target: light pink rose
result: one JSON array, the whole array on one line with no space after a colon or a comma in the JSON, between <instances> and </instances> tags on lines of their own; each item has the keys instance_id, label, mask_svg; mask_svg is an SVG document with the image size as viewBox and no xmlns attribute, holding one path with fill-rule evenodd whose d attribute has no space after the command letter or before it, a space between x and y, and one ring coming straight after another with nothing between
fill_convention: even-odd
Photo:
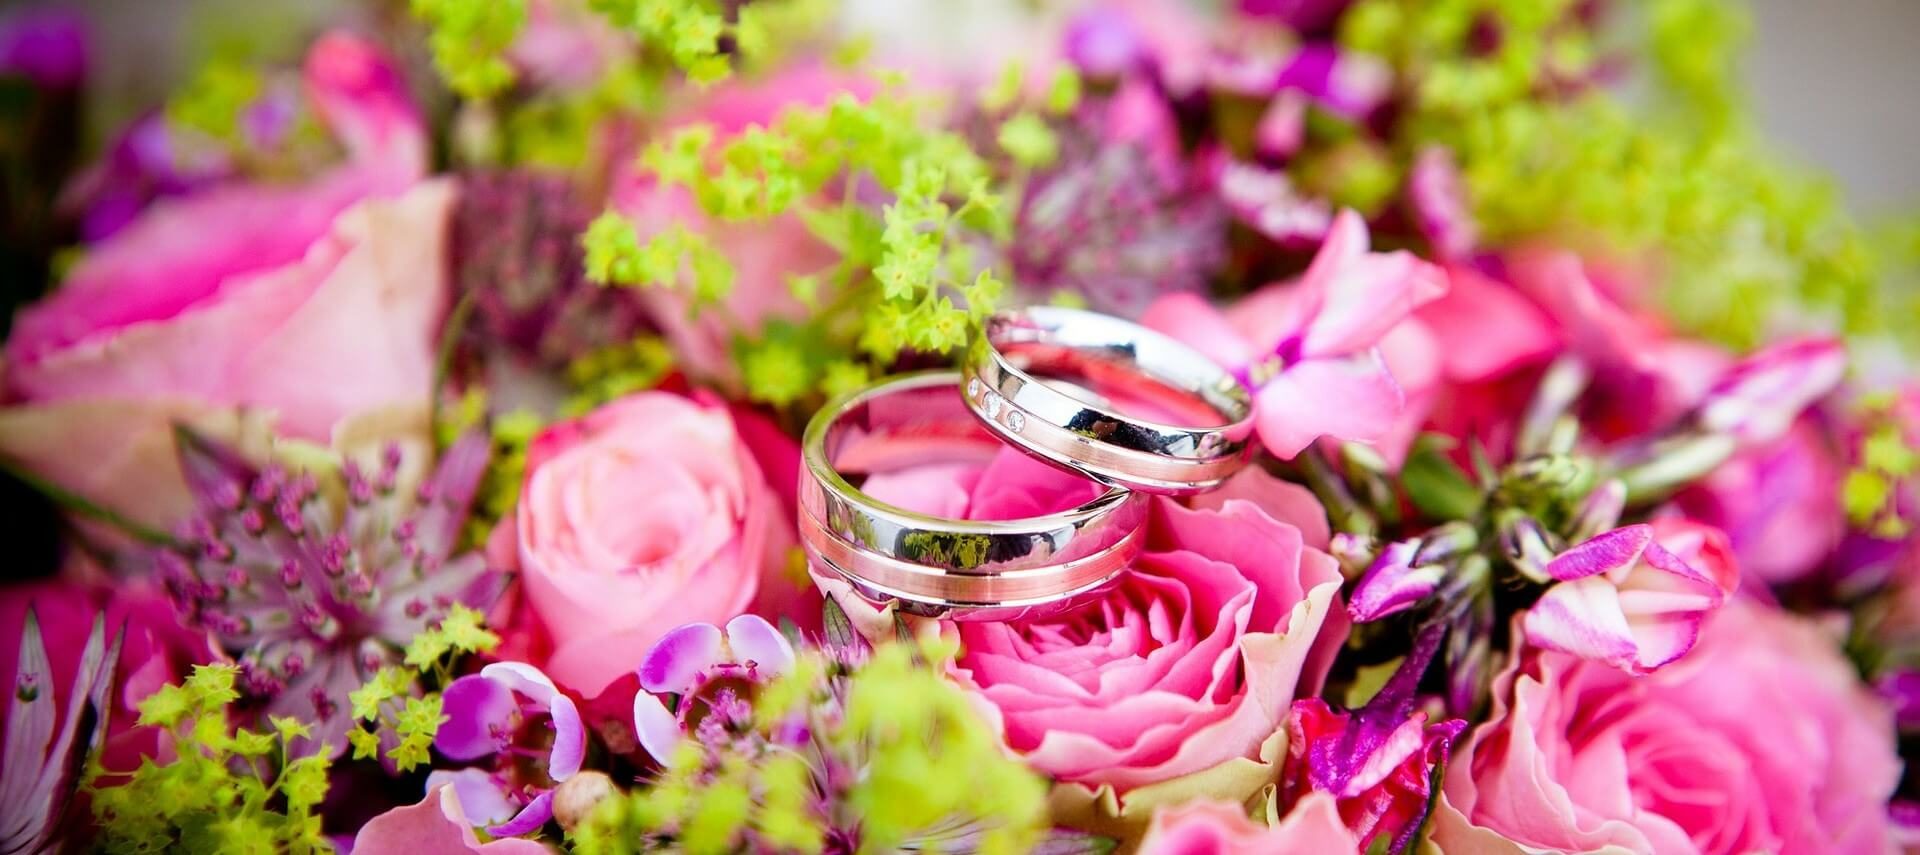
<instances>
[{"instance_id":1,"label":"light pink rose","mask_svg":"<svg viewBox=\"0 0 1920 855\"><path fill-rule=\"evenodd\" d=\"M1241 853L1299 853L1303 855L1358 855L1361 848L1342 822L1332 796L1315 792L1301 799L1276 826L1256 824L1239 804L1199 801L1157 811L1137 851L1138 855L1237 855Z\"/></svg>"},{"instance_id":2,"label":"light pink rose","mask_svg":"<svg viewBox=\"0 0 1920 855\"><path fill-rule=\"evenodd\" d=\"M1449 855L1550 851L1661 853L1890 853L1887 803L1900 776L1891 711L1858 680L1832 637L1814 624L1749 600L1737 600L1712 617L1692 654L1657 673L1637 678L1609 666L1554 652L1524 651L1514 667L1496 679L1494 710L1450 764L1433 840Z\"/></svg>"},{"instance_id":3,"label":"light pink rose","mask_svg":"<svg viewBox=\"0 0 1920 855\"><path fill-rule=\"evenodd\" d=\"M369 42L337 33L318 40L307 58L305 77L312 104L350 156L346 162L300 185L229 185L156 203L131 225L91 249L55 294L21 312L6 346L8 387L25 405L0 414L0 451L56 483L154 526L170 525L191 506L171 456L170 422L231 423L237 413L259 413L282 435L323 442L347 416L395 405L424 405L431 387L435 337L447 294L442 245L452 188L442 183L420 183L426 169L425 134L395 70Z\"/></svg>"},{"instance_id":4,"label":"light pink rose","mask_svg":"<svg viewBox=\"0 0 1920 855\"><path fill-rule=\"evenodd\" d=\"M1147 550L1106 599L1066 616L1021 623L963 623L953 627L963 649L952 669L957 680L989 703L1009 745L1033 766L1061 780L1120 793L1237 763L1269 762L1262 749L1284 728L1294 696L1317 689L1328 663L1316 643L1337 643L1345 627L1327 619L1342 578L1332 557L1307 545L1303 527L1319 534L1326 522L1319 512L1297 524L1277 518L1250 498L1227 498L1214 507L1191 508L1157 498L1149 525ZM977 501L968 511L977 518L999 517L992 503ZM1249 791L1217 794L1245 798Z\"/></svg>"},{"instance_id":5,"label":"light pink rose","mask_svg":"<svg viewBox=\"0 0 1920 855\"><path fill-rule=\"evenodd\" d=\"M709 219L685 187L664 187L649 176L635 171L615 178L611 204L634 223L643 240L677 223L703 234L717 246L736 270L733 291L722 301L725 311L702 310L695 318L683 289L648 287L639 292L672 346L679 365L694 377L732 387L737 381L736 368L728 349L735 334L755 334L771 319L797 319L807 312L789 289L788 278L817 271L838 260L838 255L812 235L796 215L763 222L728 224ZM873 88L869 82L839 74L819 64L801 64L760 80L727 82L714 86L669 119L659 133L663 136L680 127L704 123L715 129L715 146L752 126L770 126L784 109L824 105L843 92L862 96Z\"/></svg>"},{"instance_id":6,"label":"light pink rose","mask_svg":"<svg viewBox=\"0 0 1920 855\"><path fill-rule=\"evenodd\" d=\"M780 576L792 538L791 515L736 429L736 422L722 403L653 390L618 399L585 416L549 427L530 446L524 485L512 524L499 526L490 553L516 562L523 581L523 605L552 645L544 658L516 642L514 655L526 655L563 687L590 698L639 665L650 646L669 630L689 622L722 623L749 610L774 614L794 608L792 583Z\"/></svg>"}]
</instances>

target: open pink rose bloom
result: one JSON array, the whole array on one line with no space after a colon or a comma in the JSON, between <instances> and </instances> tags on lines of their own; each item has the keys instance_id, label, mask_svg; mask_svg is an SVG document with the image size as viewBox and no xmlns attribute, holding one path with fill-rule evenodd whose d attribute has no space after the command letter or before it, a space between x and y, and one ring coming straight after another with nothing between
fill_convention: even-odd
<instances>
[{"instance_id":1,"label":"open pink rose bloom","mask_svg":"<svg viewBox=\"0 0 1920 855\"><path fill-rule=\"evenodd\" d=\"M1920 582L1920 314L1912 227L1852 216L1920 197L1910 102L1920 68L1907 4L1420 2L1401 0L1098 0L950 3L927 0L257 0L242 4L28 3L0 8L0 525L8 555L0 590L0 852L564 853L1076 855L1883 855L1920 847ZM1818 127L1776 147L1766 128Z\"/></svg>"}]
</instances>

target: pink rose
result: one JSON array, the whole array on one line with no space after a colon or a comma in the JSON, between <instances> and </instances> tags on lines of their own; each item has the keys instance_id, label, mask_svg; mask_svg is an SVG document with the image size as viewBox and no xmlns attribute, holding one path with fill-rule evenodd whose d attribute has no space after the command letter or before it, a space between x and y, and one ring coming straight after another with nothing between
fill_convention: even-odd
<instances>
[{"instance_id":1,"label":"pink rose","mask_svg":"<svg viewBox=\"0 0 1920 855\"><path fill-rule=\"evenodd\" d=\"M1659 672L1638 679L1609 666L1554 652L1527 651L1496 682L1493 715L1453 757L1433 839L1447 854L1610 850L1640 853L1879 853L1891 851L1886 805L1901 774L1890 710L1857 677L1831 637L1814 624L1749 600L1737 600L1712 617L1692 654Z\"/></svg>"},{"instance_id":2,"label":"pink rose","mask_svg":"<svg viewBox=\"0 0 1920 855\"><path fill-rule=\"evenodd\" d=\"M171 423L184 420L232 440L244 415L264 414L280 435L324 442L348 416L394 405L423 406L430 392L436 335L447 295L441 243L452 193L444 183L420 184L426 165L424 130L396 72L369 42L335 33L314 44L304 72L311 101L349 155L347 162L300 185L230 185L156 203L126 228L92 248L54 295L21 312L6 346L8 386L25 405L0 413L0 451L44 477L149 525L170 526L192 507L171 454Z\"/></svg>"},{"instance_id":3,"label":"pink rose","mask_svg":"<svg viewBox=\"0 0 1920 855\"><path fill-rule=\"evenodd\" d=\"M1357 855L1361 850L1353 836L1343 824L1332 797L1322 793L1311 793L1299 801L1279 823L1270 827L1254 823L1239 804L1199 801L1155 812L1146 834L1137 850L1138 855L1236 855L1240 853L1296 853L1318 855Z\"/></svg>"},{"instance_id":4,"label":"pink rose","mask_svg":"<svg viewBox=\"0 0 1920 855\"><path fill-rule=\"evenodd\" d=\"M111 771L130 772L144 759L160 753L159 730L136 726L139 702L169 683L177 682L193 665L211 659L206 639L181 625L168 598L161 592L141 586L116 587L61 581L42 581L10 585L0 591L0 669L11 675L17 664L27 610L31 607L39 623L58 691L64 693L97 616L104 615L109 645L115 633L123 633L102 763Z\"/></svg>"},{"instance_id":5,"label":"pink rose","mask_svg":"<svg viewBox=\"0 0 1920 855\"><path fill-rule=\"evenodd\" d=\"M1146 551L1106 599L1071 615L1022 623L961 623L954 627L963 649L953 668L956 679L991 704L1008 744L1036 768L1062 780L1119 794L1224 767L1262 769L1270 779L1277 734L1283 733L1294 696L1317 688L1327 664L1316 644L1333 642L1344 634L1325 630L1342 577L1332 557L1308 545L1302 529L1325 525L1318 513L1297 526L1246 498L1227 498L1214 507L1189 508L1170 500L1155 500ZM1260 784L1234 779L1209 792L1233 798L1247 798ZM970 511L975 518L996 517L992 503L977 501ZM1268 478L1251 471L1242 478Z\"/></svg>"},{"instance_id":6,"label":"pink rose","mask_svg":"<svg viewBox=\"0 0 1920 855\"><path fill-rule=\"evenodd\" d=\"M731 386L736 380L736 368L728 350L735 333L756 334L769 319L797 319L807 312L788 287L788 277L825 268L839 257L811 234L796 215L767 222L728 224L711 220L684 187L661 185L648 175L632 173L616 177L611 204L635 223L643 240L679 222L712 240L735 269L733 290L722 302L725 312L702 311L695 318L683 289L649 287L639 291L673 348L678 364L693 376ZM725 82L708 90L667 123L663 136L678 127L704 123L715 129L715 146L752 126L770 126L784 109L824 105L842 93L864 94L872 85L814 64L802 64L761 80Z\"/></svg>"},{"instance_id":7,"label":"pink rose","mask_svg":"<svg viewBox=\"0 0 1920 855\"><path fill-rule=\"evenodd\" d=\"M544 661L533 661L563 687L590 698L633 669L664 632L689 622L722 623L749 610L772 614L792 608L793 584L780 576L792 538L792 511L782 504L723 403L655 391L621 398L583 417L549 427L531 444L522 494L511 525L500 525L489 551L516 562L523 581L523 604L552 644Z\"/></svg>"}]
</instances>

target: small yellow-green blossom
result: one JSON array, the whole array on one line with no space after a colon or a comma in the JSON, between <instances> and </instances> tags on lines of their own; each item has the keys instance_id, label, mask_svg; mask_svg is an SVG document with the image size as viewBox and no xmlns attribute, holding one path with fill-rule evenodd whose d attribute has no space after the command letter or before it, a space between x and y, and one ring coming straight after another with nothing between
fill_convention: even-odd
<instances>
[{"instance_id":1,"label":"small yellow-green blossom","mask_svg":"<svg viewBox=\"0 0 1920 855\"><path fill-rule=\"evenodd\" d=\"M423 677L432 677L433 684L443 686L454 678L450 666L460 657L492 650L501 639L483 626L481 613L457 603L440 623L416 635L405 649L404 665L384 667L360 687L349 693L350 711L357 725L346 734L356 760L378 756L383 732L397 738L384 756L403 772L429 762L432 742L444 718L440 693L420 689Z\"/></svg>"},{"instance_id":2,"label":"small yellow-green blossom","mask_svg":"<svg viewBox=\"0 0 1920 855\"><path fill-rule=\"evenodd\" d=\"M163 766L148 758L131 774L109 773L92 760L85 781L98 834L96 851L123 853L175 851L316 853L333 851L314 812L327 793L329 761L325 750L296 757L291 743L311 737L308 728L293 719L271 718L271 733L230 726L228 705L237 700L236 666L200 665L180 684L163 687L140 704L140 724L165 728L172 736L176 758Z\"/></svg>"},{"instance_id":3,"label":"small yellow-green blossom","mask_svg":"<svg viewBox=\"0 0 1920 855\"><path fill-rule=\"evenodd\" d=\"M438 70L456 92L469 98L488 98L501 92L514 82L516 73L504 55L526 22L527 0L410 0L412 14L430 28L428 43Z\"/></svg>"}]
</instances>

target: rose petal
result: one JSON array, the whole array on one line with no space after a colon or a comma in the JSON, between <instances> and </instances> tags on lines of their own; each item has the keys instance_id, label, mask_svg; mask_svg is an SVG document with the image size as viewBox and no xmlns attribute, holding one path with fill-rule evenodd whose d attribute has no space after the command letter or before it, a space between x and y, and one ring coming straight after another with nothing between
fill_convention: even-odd
<instances>
[{"instance_id":1,"label":"rose petal","mask_svg":"<svg viewBox=\"0 0 1920 855\"><path fill-rule=\"evenodd\" d=\"M655 643L638 670L641 685L647 692L684 694L693 688L700 676L724 661L723 632L719 627L706 623L689 623L669 631Z\"/></svg>"}]
</instances>

